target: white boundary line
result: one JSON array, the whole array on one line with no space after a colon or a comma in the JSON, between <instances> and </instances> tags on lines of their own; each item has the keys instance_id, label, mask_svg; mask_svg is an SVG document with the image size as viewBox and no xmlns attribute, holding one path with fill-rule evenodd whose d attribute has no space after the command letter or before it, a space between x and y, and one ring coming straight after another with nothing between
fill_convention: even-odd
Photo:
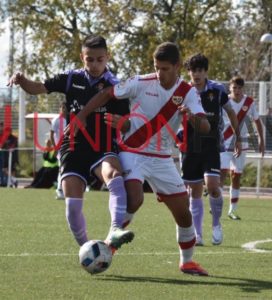
<instances>
[{"instance_id":1,"label":"white boundary line","mask_svg":"<svg viewBox=\"0 0 272 300\"><path fill-rule=\"evenodd\" d=\"M0 257L51 257L72 256L76 256L79 254L67 253L43 253L45 254L39 253L19 253L17 254L13 253L1 254L0 252ZM256 252L264 253L264 252L268 253L272 252L272 251L269 251L258 249L255 250L262 250L260 251L249 251L251 252L245 251L240 252L238 251L213 251L201 252L195 253L196 256L209 255L218 255L222 256L228 254L256 254ZM138 253L134 252L136 253L117 253L114 255L119 256L174 256L179 255L179 252L154 252Z\"/></svg>"},{"instance_id":2,"label":"white boundary line","mask_svg":"<svg viewBox=\"0 0 272 300\"><path fill-rule=\"evenodd\" d=\"M237 251L216 251L198 252L194 254L197 255L223 255L228 254L255 253L253 254L260 253L272 253L272 250L256 249L256 245L259 244L270 242L272 242L272 239L268 239L264 240L259 240L246 243L241 246L245 250L241 252ZM0 257L43 257L72 256L76 256L79 254L67 253L17 253L19 254L13 253L8 253L6 254L0 253ZM117 256L170 256L179 255L179 254L178 250L177 252L145 252L141 253L137 252L133 253L134 252L126 253L116 253Z\"/></svg>"},{"instance_id":3,"label":"white boundary line","mask_svg":"<svg viewBox=\"0 0 272 300\"><path fill-rule=\"evenodd\" d=\"M272 239L267 239L265 240L261 240L249 242L245 244L242 245L242 249L243 248L246 250L257 253L272 253L272 250L257 249L256 246L256 245L264 243L272 242Z\"/></svg>"}]
</instances>

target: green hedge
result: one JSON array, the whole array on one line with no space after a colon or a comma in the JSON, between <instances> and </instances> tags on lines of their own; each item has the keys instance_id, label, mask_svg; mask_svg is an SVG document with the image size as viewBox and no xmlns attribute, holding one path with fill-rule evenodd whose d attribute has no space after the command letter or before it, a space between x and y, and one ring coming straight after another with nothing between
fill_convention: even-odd
<instances>
[{"instance_id":1,"label":"green hedge","mask_svg":"<svg viewBox=\"0 0 272 300\"><path fill-rule=\"evenodd\" d=\"M241 180L241 186L248 187L256 187L257 182L257 167L253 165L251 164L253 163L249 163L245 166ZM272 188L272 166L266 165L262 167L261 172L261 181L260 186L264 188ZM228 177L224 185L228 185L230 184L230 180Z\"/></svg>"}]
</instances>

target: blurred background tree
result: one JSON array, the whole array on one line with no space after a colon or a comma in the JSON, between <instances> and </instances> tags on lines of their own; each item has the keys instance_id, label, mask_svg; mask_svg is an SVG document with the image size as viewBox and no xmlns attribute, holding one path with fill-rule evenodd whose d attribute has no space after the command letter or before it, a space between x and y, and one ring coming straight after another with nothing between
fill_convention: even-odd
<instances>
[{"instance_id":1,"label":"blurred background tree","mask_svg":"<svg viewBox=\"0 0 272 300\"><path fill-rule=\"evenodd\" d=\"M14 64L17 69L22 69L34 79L43 78L68 68L80 67L81 63L79 58L80 44L83 38L89 34L100 34L106 37L112 53L111 68L121 76L125 76L153 71L152 54L156 46L163 41L172 41L177 43L180 47L183 59L197 52L204 52L209 58L211 63L210 78L221 80L228 80L230 76L238 72L245 76L246 80L267 80L270 74L267 68L267 58L269 51L269 45L262 45L259 41L262 34L272 30L272 0L246 0L242 1L224 0L81 0L70 1L60 0L2 0L3 4L0 9L1 22L8 17L14 28L15 35ZM23 51L23 41L25 41L26 51Z\"/></svg>"}]
</instances>

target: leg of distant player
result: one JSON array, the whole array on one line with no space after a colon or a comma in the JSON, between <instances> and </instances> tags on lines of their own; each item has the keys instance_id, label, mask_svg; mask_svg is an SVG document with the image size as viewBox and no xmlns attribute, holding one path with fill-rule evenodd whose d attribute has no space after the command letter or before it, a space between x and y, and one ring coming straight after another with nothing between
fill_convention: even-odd
<instances>
[{"instance_id":1,"label":"leg of distant player","mask_svg":"<svg viewBox=\"0 0 272 300\"><path fill-rule=\"evenodd\" d=\"M195 227L196 237L196 246L204 246L203 239L202 226L203 222L204 208L202 196L203 192L203 184L202 179L201 181L194 183L190 183L189 185L191 190L190 197L190 210L192 214L193 222Z\"/></svg>"},{"instance_id":2,"label":"leg of distant player","mask_svg":"<svg viewBox=\"0 0 272 300\"><path fill-rule=\"evenodd\" d=\"M127 209L127 196L123 178L122 175L122 169L119 161L116 157L112 156L107 156L102 162L94 171L95 175L103 181L107 186L110 194L109 201L109 209L111 216L111 227L108 235L106 240L112 247L116 249L120 248L123 243L131 242L134 237L134 233L128 230L123 230L123 225Z\"/></svg>"},{"instance_id":3,"label":"leg of distant player","mask_svg":"<svg viewBox=\"0 0 272 300\"><path fill-rule=\"evenodd\" d=\"M68 176L63 178L62 185L64 193L66 200L66 218L71 231L78 244L81 246L88 241L85 218L82 211L83 205L83 198L85 187L85 182L80 178L76 176Z\"/></svg>"},{"instance_id":4,"label":"leg of distant player","mask_svg":"<svg viewBox=\"0 0 272 300\"><path fill-rule=\"evenodd\" d=\"M229 211L228 213L230 218L237 220L240 220L240 218L236 213L238 203L240 194L240 182L241 174L233 171L232 170L231 174L230 197L230 204Z\"/></svg>"},{"instance_id":5,"label":"leg of distant player","mask_svg":"<svg viewBox=\"0 0 272 300\"><path fill-rule=\"evenodd\" d=\"M215 175L205 175L205 181L209 195L209 200L212 216L212 225L213 231L212 238L212 242L214 245L218 245L222 243L223 237L222 226L220 222L220 219L222 215L223 203L222 191L220 185L220 177Z\"/></svg>"}]
</instances>

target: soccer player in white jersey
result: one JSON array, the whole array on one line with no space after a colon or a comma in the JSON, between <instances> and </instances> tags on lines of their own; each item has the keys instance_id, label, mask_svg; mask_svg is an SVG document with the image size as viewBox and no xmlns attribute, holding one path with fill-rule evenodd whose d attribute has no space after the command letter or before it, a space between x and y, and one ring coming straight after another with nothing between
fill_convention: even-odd
<instances>
[{"instance_id":1,"label":"soccer player in white jersey","mask_svg":"<svg viewBox=\"0 0 272 300\"><path fill-rule=\"evenodd\" d=\"M158 46L153 55L155 73L146 75L138 75L101 92L91 99L87 105L77 116L79 121L85 124L85 119L91 112L105 103L113 96L117 99L129 98L131 107L130 120L130 129L126 132L120 145L121 150L120 157L124 172L124 176L128 198L128 222L144 201L143 184L145 179L147 181L156 195L158 200L164 203L171 212L176 222L177 236L180 252L180 270L185 273L196 275L209 275L203 268L192 260L193 252L195 245L195 232L189 207L189 198L184 184L171 156L172 145L184 113L188 114L192 124L200 131L209 132L210 126L200 103L200 99L195 89L188 84L179 76L180 66L180 57L178 47L173 43L167 42ZM75 132L69 134L76 134L79 128L75 125ZM107 116L107 123L110 124L110 120ZM65 133L69 133L69 127Z\"/></svg>"},{"instance_id":2,"label":"soccer player in white jersey","mask_svg":"<svg viewBox=\"0 0 272 300\"><path fill-rule=\"evenodd\" d=\"M240 218L237 214L237 204L239 200L240 190L240 180L244 168L246 155L246 151L248 148L248 125L253 121L255 123L259 138L258 150L259 150L263 157L265 148L264 144L263 127L256 108L256 105L253 99L244 94L244 78L235 75L230 81L230 94L229 96L233 109L237 115L237 118L239 123L242 146L242 152L240 156L236 157L233 152L235 139L233 135L233 132L230 127L229 119L224 114L224 136L226 152L221 152L221 183L223 185L227 175L230 171L231 180L230 191L230 204L228 214L229 218L235 220L240 220Z\"/></svg>"},{"instance_id":3,"label":"soccer player in white jersey","mask_svg":"<svg viewBox=\"0 0 272 300\"><path fill-rule=\"evenodd\" d=\"M59 108L59 115L54 118L51 123L50 138L52 145L59 150L63 137L64 129L66 126L66 107L65 102L61 102ZM62 188L61 183L61 172L59 172L57 183L56 195L56 199L63 200L65 199ZM57 156L59 163L59 167L60 165L60 154L58 150L58 152Z\"/></svg>"}]
</instances>

